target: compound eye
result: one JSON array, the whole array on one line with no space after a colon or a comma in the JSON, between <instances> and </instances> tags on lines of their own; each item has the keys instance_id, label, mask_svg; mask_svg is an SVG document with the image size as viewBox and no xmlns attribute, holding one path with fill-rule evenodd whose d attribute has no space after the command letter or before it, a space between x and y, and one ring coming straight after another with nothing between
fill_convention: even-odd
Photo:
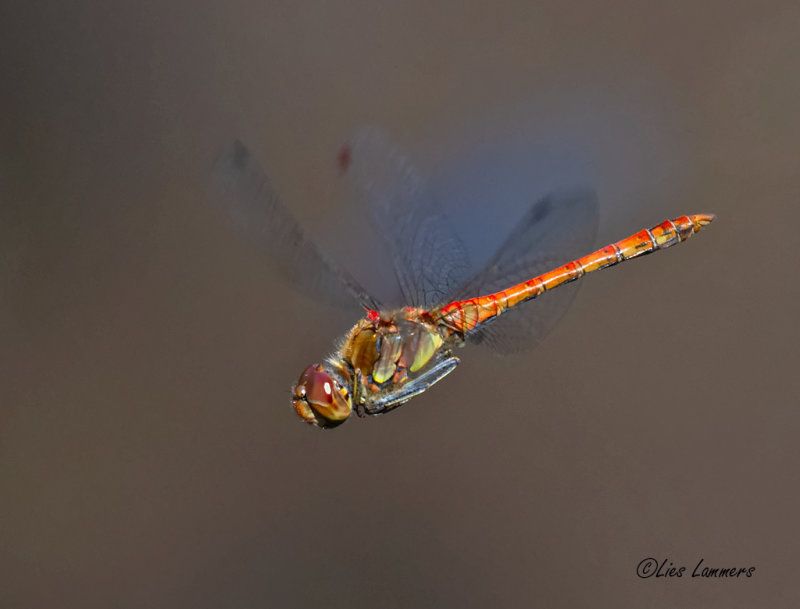
<instances>
[{"instance_id":1,"label":"compound eye","mask_svg":"<svg viewBox=\"0 0 800 609\"><path fill-rule=\"evenodd\" d=\"M334 386L334 382L328 374L324 372L315 372L311 377L308 383L306 396L310 401L320 405L331 405L333 402Z\"/></svg>"},{"instance_id":2,"label":"compound eye","mask_svg":"<svg viewBox=\"0 0 800 609\"><path fill-rule=\"evenodd\" d=\"M352 410L349 394L345 388L341 387L327 371L322 366L315 364L307 368L300 377L294 391L294 405L299 416L308 422L321 427L331 427L339 424L348 418Z\"/></svg>"}]
</instances>

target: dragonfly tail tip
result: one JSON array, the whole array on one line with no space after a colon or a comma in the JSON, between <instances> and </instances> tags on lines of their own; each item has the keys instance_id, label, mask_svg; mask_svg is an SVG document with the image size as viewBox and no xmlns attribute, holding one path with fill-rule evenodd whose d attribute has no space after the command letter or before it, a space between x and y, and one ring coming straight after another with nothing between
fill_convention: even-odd
<instances>
[{"instance_id":1,"label":"dragonfly tail tip","mask_svg":"<svg viewBox=\"0 0 800 609\"><path fill-rule=\"evenodd\" d=\"M716 219L716 214L695 214L690 216L691 221L694 226L694 232L698 232L698 231L712 222Z\"/></svg>"}]
</instances>

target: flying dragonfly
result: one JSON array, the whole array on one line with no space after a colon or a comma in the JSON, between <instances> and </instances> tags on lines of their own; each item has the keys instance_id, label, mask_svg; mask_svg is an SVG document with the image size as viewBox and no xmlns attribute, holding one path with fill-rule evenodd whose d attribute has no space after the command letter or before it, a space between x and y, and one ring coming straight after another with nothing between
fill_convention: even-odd
<instances>
[{"instance_id":1,"label":"flying dragonfly","mask_svg":"<svg viewBox=\"0 0 800 609\"><path fill-rule=\"evenodd\" d=\"M219 158L213 171L214 197L238 230L263 248L298 289L313 297L340 304L359 303L366 313L339 342L335 351L321 362L305 368L290 396L295 412L304 421L323 430L339 426L354 413L360 417L387 413L422 393L451 373L460 362L454 351L468 342L484 343L502 354L529 348L542 339L568 308L575 290L563 290L522 308L523 304L589 273L683 242L715 219L713 214L682 215L582 256L593 245L598 211L594 194L586 190L558 191L534 201L511 233L479 272L469 278L467 252L449 222L432 201L421 174L379 129L360 129L339 154L340 169L352 179L365 214L388 247L391 266L404 302L384 306L365 290L353 276L322 251L303 231L246 147L237 140Z\"/></svg>"}]
</instances>

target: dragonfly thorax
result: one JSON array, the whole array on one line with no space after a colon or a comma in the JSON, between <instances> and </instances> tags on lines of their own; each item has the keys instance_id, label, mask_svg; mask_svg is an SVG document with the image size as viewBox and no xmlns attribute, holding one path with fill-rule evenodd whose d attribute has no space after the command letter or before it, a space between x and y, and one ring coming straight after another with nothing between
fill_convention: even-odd
<instances>
[{"instance_id":1,"label":"dragonfly thorax","mask_svg":"<svg viewBox=\"0 0 800 609\"><path fill-rule=\"evenodd\" d=\"M405 308L388 315L384 314L379 316L369 315L353 327L346 337L337 356L352 372L354 383L354 399L358 410L360 406L366 414L376 414L383 410L378 404L389 401L392 395L402 393L402 389L427 372L450 347L450 334L440 327L421 309Z\"/></svg>"},{"instance_id":2,"label":"dragonfly thorax","mask_svg":"<svg viewBox=\"0 0 800 609\"><path fill-rule=\"evenodd\" d=\"M434 322L432 318L420 309L406 308L390 314L377 314L371 311L348 332L336 353L328 358L325 365L310 366L300 377L293 396L295 411L306 422L325 428L337 426L349 417L354 408L359 415L380 414L402 403L423 384L427 387L453 369L458 360L450 355L450 348L455 341L452 333Z\"/></svg>"}]
</instances>

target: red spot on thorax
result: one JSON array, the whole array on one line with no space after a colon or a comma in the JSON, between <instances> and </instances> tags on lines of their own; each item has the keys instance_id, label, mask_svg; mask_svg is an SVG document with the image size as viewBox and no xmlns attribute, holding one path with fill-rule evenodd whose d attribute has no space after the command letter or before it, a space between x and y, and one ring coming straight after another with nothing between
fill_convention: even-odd
<instances>
[{"instance_id":1,"label":"red spot on thorax","mask_svg":"<svg viewBox=\"0 0 800 609\"><path fill-rule=\"evenodd\" d=\"M368 320L373 323L378 323L379 319L380 321L380 316L378 312L374 310L368 309L366 309L367 317Z\"/></svg>"}]
</instances>

